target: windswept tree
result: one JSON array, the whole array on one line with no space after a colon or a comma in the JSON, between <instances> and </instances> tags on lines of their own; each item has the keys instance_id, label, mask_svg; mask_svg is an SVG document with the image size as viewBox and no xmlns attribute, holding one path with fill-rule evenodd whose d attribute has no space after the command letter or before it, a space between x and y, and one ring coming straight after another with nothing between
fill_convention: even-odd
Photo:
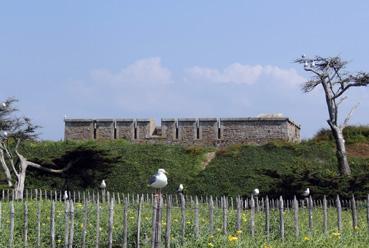
<instances>
[{"instance_id":1,"label":"windswept tree","mask_svg":"<svg viewBox=\"0 0 369 248\"><path fill-rule=\"evenodd\" d=\"M303 55L302 57L295 60L296 63L303 64L305 71L311 72L313 75L310 80L304 83L302 89L305 93L310 92L320 85L324 92L327 107L329 115L327 122L331 130L336 146L336 156L341 174L347 176L351 175L351 171L347 157L343 133L343 129L347 126L355 107L353 107L341 124L338 119L339 113L339 105L348 97L344 95L350 88L355 87L367 86L369 83L369 73L364 72L350 73L345 70L348 62L343 60L339 57L323 57L317 56L312 58L308 58Z\"/></svg>"},{"instance_id":2,"label":"windswept tree","mask_svg":"<svg viewBox=\"0 0 369 248\"><path fill-rule=\"evenodd\" d=\"M22 199L24 190L27 169L29 166L34 168L53 173L61 173L69 169L72 165L73 161L69 162L63 169L58 169L48 168L27 160L23 155L19 153L18 149L22 141L36 139L38 134L36 132L39 126L33 124L29 118L25 117L19 117L14 114L18 111L14 106L17 100L13 98L9 98L0 104L0 161L1 167L5 175L7 183L9 187L14 187L15 191L15 199Z\"/></svg>"}]
</instances>

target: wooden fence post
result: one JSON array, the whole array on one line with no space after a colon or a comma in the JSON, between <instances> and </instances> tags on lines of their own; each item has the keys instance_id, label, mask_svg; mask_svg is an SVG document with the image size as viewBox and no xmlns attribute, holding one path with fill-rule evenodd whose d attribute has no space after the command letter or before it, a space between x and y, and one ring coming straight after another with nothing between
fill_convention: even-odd
<instances>
[{"instance_id":1,"label":"wooden fence post","mask_svg":"<svg viewBox=\"0 0 369 248\"><path fill-rule=\"evenodd\" d=\"M264 208L265 214L265 232L267 240L268 244L270 240L270 214L269 203L269 199L267 195L264 202L265 206Z\"/></svg>"},{"instance_id":2,"label":"wooden fence post","mask_svg":"<svg viewBox=\"0 0 369 248\"><path fill-rule=\"evenodd\" d=\"M157 206L158 200L156 196L153 203L152 220L152 234L151 247L154 248L155 248L155 244L156 230L156 221L157 215L156 217L157 211Z\"/></svg>"},{"instance_id":3,"label":"wooden fence post","mask_svg":"<svg viewBox=\"0 0 369 248\"><path fill-rule=\"evenodd\" d=\"M222 230L224 235L228 234L227 233L228 216L228 198L224 196L220 199L222 200L223 218L223 222L222 229L224 230Z\"/></svg>"},{"instance_id":4,"label":"wooden fence post","mask_svg":"<svg viewBox=\"0 0 369 248\"><path fill-rule=\"evenodd\" d=\"M214 218L213 214L214 210L214 205L213 198L214 197L210 196L209 203L209 234L211 235L213 234L214 226ZM368 226L369 224L369 216L368 218ZM369 200L369 196L368 194L368 198ZM368 213L369 215L369 211L368 209ZM368 208L369 210L369 207Z\"/></svg>"},{"instance_id":5,"label":"wooden fence post","mask_svg":"<svg viewBox=\"0 0 369 248\"><path fill-rule=\"evenodd\" d=\"M87 230L88 214L88 204L86 200L85 196L84 194L83 201L83 220L82 237L82 248L85 248L86 246L86 240Z\"/></svg>"},{"instance_id":6,"label":"wooden fence post","mask_svg":"<svg viewBox=\"0 0 369 248\"><path fill-rule=\"evenodd\" d=\"M367 199L366 203L367 205L366 204L367 210L367 218L368 232L369 230L369 194L367 195Z\"/></svg>"},{"instance_id":7,"label":"wooden fence post","mask_svg":"<svg viewBox=\"0 0 369 248\"><path fill-rule=\"evenodd\" d=\"M64 232L65 230L64 241L64 247L67 248L68 248L69 244L69 211L70 213L69 208L69 201L67 200L65 200L65 205L64 203L65 209L65 228Z\"/></svg>"},{"instance_id":8,"label":"wooden fence post","mask_svg":"<svg viewBox=\"0 0 369 248\"><path fill-rule=\"evenodd\" d=\"M172 197L173 196L169 195L167 201L166 219L166 225L165 242L165 246L166 248L170 248L170 244L171 236L170 238L171 232L171 215L172 201Z\"/></svg>"},{"instance_id":9,"label":"wooden fence post","mask_svg":"<svg viewBox=\"0 0 369 248\"><path fill-rule=\"evenodd\" d=\"M136 247L139 248L140 248L140 244L141 226L141 221L143 202L143 198L141 198L140 203L138 207L137 214L137 228ZM127 229L126 233L127 239L128 237L128 217L127 219L128 213L129 199L127 196L124 198L125 206L125 229Z\"/></svg>"},{"instance_id":10,"label":"wooden fence post","mask_svg":"<svg viewBox=\"0 0 369 248\"><path fill-rule=\"evenodd\" d=\"M183 194L180 194L181 204L181 244L183 244L184 243L185 235L186 222L185 203L185 199Z\"/></svg>"},{"instance_id":11,"label":"wooden fence post","mask_svg":"<svg viewBox=\"0 0 369 248\"><path fill-rule=\"evenodd\" d=\"M100 205L99 194L97 194L96 209L96 236L95 247L97 248L99 247L100 239Z\"/></svg>"},{"instance_id":12,"label":"wooden fence post","mask_svg":"<svg viewBox=\"0 0 369 248\"><path fill-rule=\"evenodd\" d=\"M251 196L250 203L250 209L251 207L250 216L250 222L251 236L254 237L255 235L255 202L253 196Z\"/></svg>"},{"instance_id":13,"label":"wooden fence post","mask_svg":"<svg viewBox=\"0 0 369 248\"><path fill-rule=\"evenodd\" d=\"M326 197L324 194L323 201L323 231L326 236L328 232L328 216L327 201Z\"/></svg>"},{"instance_id":14,"label":"wooden fence post","mask_svg":"<svg viewBox=\"0 0 369 248\"><path fill-rule=\"evenodd\" d=\"M128 246L128 202L127 198L124 198L123 217L123 248L127 248ZM138 206L137 223L137 229L139 229L141 224L140 225L141 217L141 211L140 213L142 206L141 207L142 201L142 197L141 200ZM139 247L139 242L140 234L138 230L137 232L137 237L138 243L137 247ZM118 199L120 199L119 197L119 193L118 195Z\"/></svg>"},{"instance_id":15,"label":"wooden fence post","mask_svg":"<svg viewBox=\"0 0 369 248\"><path fill-rule=\"evenodd\" d=\"M56 247L55 238L55 200L52 200L51 204L50 219L50 231L51 243L51 247L54 248Z\"/></svg>"},{"instance_id":16,"label":"wooden fence post","mask_svg":"<svg viewBox=\"0 0 369 248\"><path fill-rule=\"evenodd\" d=\"M236 202L237 211L236 214L236 230L239 231L241 230L241 218L242 202L239 195L238 197L237 195Z\"/></svg>"},{"instance_id":17,"label":"wooden fence post","mask_svg":"<svg viewBox=\"0 0 369 248\"><path fill-rule=\"evenodd\" d=\"M114 198L109 199L108 197L109 207L109 212L108 229L108 247L111 248L112 248L113 240L113 234L114 216Z\"/></svg>"},{"instance_id":18,"label":"wooden fence post","mask_svg":"<svg viewBox=\"0 0 369 248\"><path fill-rule=\"evenodd\" d=\"M280 218L280 235L283 242L285 234L284 231L285 231L284 228L284 205L282 196L280 196L279 206Z\"/></svg>"},{"instance_id":19,"label":"wooden fence post","mask_svg":"<svg viewBox=\"0 0 369 248\"><path fill-rule=\"evenodd\" d=\"M9 247L12 248L14 244L14 215L15 213L14 208L14 204L13 199L10 203L10 232L9 243Z\"/></svg>"},{"instance_id":20,"label":"wooden fence post","mask_svg":"<svg viewBox=\"0 0 369 248\"><path fill-rule=\"evenodd\" d=\"M354 230L356 230L358 227L358 225L357 210L355 198L353 193L352 195L351 202L352 218L352 225Z\"/></svg>"},{"instance_id":21,"label":"wooden fence post","mask_svg":"<svg viewBox=\"0 0 369 248\"><path fill-rule=\"evenodd\" d=\"M313 234L313 201L311 196L309 196L308 201L308 215L309 233L311 237Z\"/></svg>"},{"instance_id":22,"label":"wooden fence post","mask_svg":"<svg viewBox=\"0 0 369 248\"><path fill-rule=\"evenodd\" d=\"M293 202L294 216L294 223L295 237L298 238L299 236L299 214L298 216L299 206L298 201L295 195L294 198Z\"/></svg>"},{"instance_id":23,"label":"wooden fence post","mask_svg":"<svg viewBox=\"0 0 369 248\"><path fill-rule=\"evenodd\" d=\"M37 211L36 216L37 226L36 230L37 228L37 247L41 247L41 201L37 201Z\"/></svg>"},{"instance_id":24,"label":"wooden fence post","mask_svg":"<svg viewBox=\"0 0 369 248\"><path fill-rule=\"evenodd\" d=\"M69 238L69 248L73 248L74 234L74 204L73 200L70 200L69 203L69 210L70 222L70 226L69 231L70 229Z\"/></svg>"},{"instance_id":25,"label":"wooden fence post","mask_svg":"<svg viewBox=\"0 0 369 248\"><path fill-rule=\"evenodd\" d=\"M339 233L341 233L342 229L342 213L341 202L338 194L336 199L337 215L337 228Z\"/></svg>"},{"instance_id":26,"label":"wooden fence post","mask_svg":"<svg viewBox=\"0 0 369 248\"><path fill-rule=\"evenodd\" d=\"M199 197L195 196L195 200L194 217L194 234L196 239L200 238L199 237L200 232L199 231L199 205L198 198Z\"/></svg>"},{"instance_id":27,"label":"wooden fence post","mask_svg":"<svg viewBox=\"0 0 369 248\"><path fill-rule=\"evenodd\" d=\"M24 230L23 237L24 243L24 247L28 247L28 205L27 201L24 201L24 224L23 228Z\"/></svg>"}]
</instances>

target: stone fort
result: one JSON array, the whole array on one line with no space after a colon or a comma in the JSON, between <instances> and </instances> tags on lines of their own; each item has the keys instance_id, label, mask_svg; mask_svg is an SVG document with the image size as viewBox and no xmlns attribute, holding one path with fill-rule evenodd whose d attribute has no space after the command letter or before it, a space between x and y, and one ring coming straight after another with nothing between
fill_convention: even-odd
<instances>
[{"instance_id":1,"label":"stone fort","mask_svg":"<svg viewBox=\"0 0 369 248\"><path fill-rule=\"evenodd\" d=\"M195 145L206 146L225 146L235 144L264 144L271 141L280 140L291 142L300 142L300 126L286 117L274 116L264 116L260 117L238 118L177 118L169 118L161 119L161 126L156 126L154 119L65 119L65 140L107 140L124 139L134 143L167 144Z\"/></svg>"}]
</instances>

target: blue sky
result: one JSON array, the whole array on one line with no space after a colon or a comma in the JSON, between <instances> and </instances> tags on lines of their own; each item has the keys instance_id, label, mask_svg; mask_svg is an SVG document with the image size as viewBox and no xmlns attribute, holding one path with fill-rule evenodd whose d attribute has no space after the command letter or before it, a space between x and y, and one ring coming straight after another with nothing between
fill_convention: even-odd
<instances>
[{"instance_id":1,"label":"blue sky","mask_svg":"<svg viewBox=\"0 0 369 248\"><path fill-rule=\"evenodd\" d=\"M292 61L302 54L328 56L339 55L350 62L348 69L354 72L369 71L369 1L291 1L168 1L36 1L0 1L0 100L12 95L19 99L18 109L41 126L41 139L63 139L64 115L72 118L87 117L97 118L152 117L158 120L162 117L238 117L255 116L262 113L282 113L302 125L302 136L307 139L326 125L327 113L321 89L317 89L309 94L302 94L300 84L310 76ZM342 119L355 103L361 102L351 121L352 124L368 124L369 88L353 89L342 109Z\"/></svg>"}]
</instances>

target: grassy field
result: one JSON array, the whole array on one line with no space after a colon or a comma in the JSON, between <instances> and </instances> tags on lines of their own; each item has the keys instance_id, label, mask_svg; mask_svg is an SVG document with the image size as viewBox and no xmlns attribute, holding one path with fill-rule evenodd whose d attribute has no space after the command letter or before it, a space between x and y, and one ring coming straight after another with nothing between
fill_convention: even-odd
<instances>
[{"instance_id":1,"label":"grassy field","mask_svg":"<svg viewBox=\"0 0 369 248\"><path fill-rule=\"evenodd\" d=\"M323 234L323 211L319 208L313 208L313 230L310 234L308 227L308 214L306 208L299 211L299 223L300 233L299 237L295 237L293 221L293 210L284 210L285 228L285 241L280 240L279 223L279 209L271 210L270 220L271 230L269 242L266 238L264 230L265 216L263 211L257 212L255 218L255 237L250 236L250 210L243 210L241 231L235 229L236 217L236 210L228 209L227 234L223 233L222 223L223 217L223 211L219 208L214 208L214 232L209 234L209 212L207 204L200 204L199 212L200 238L194 239L194 210L189 203L186 209L186 233L184 243L180 242L181 224L181 217L180 208L176 207L172 208L172 218L171 247L305 247L367 247L369 241L368 226L366 218L366 204L359 205L358 226L354 229L352 225L351 211L342 211L343 228L341 232L337 232L337 213L335 208L329 208L328 215L328 234ZM44 199L41 203L41 239L42 247L50 247L50 214L51 202ZM152 205L145 202L142 213L141 247L151 247ZM24 203L15 201L14 247L24 247L23 239L24 215ZM36 215L38 202L31 199L28 203L28 247L36 247L37 233L37 219ZM0 247L8 247L10 231L10 203L2 202L0 229L1 236ZM113 247L121 247L123 236L123 204L116 204L114 210ZM56 247L64 247L65 215L63 202L57 202L55 214L56 230ZM75 202L74 227L74 247L81 247L82 241L83 217L83 204ZM88 206L87 238L86 243L88 247L95 247L96 231L96 205L91 203ZM128 214L128 241L129 247L135 247L137 227L137 205L130 203ZM107 247L108 239L108 223L109 209L107 204L101 204L100 215L100 247ZM163 209L162 228L162 239L163 245L166 225L166 218L165 209Z\"/></svg>"}]
</instances>

